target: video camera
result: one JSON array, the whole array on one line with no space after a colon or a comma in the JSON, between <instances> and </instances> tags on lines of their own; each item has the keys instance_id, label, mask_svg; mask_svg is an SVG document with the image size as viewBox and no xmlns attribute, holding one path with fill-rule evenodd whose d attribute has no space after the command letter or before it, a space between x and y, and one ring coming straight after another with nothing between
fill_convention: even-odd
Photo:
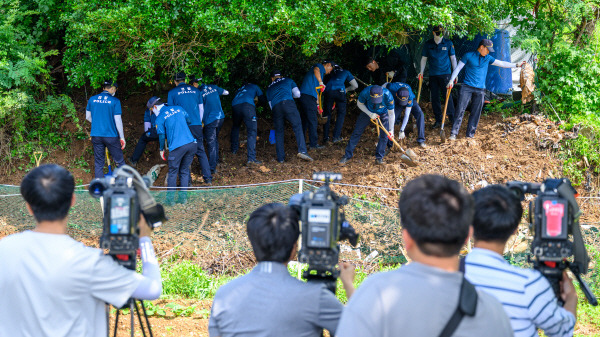
<instances>
[{"instance_id":1,"label":"video camera","mask_svg":"<svg viewBox=\"0 0 600 337\"><path fill-rule=\"evenodd\" d=\"M534 194L538 197L529 203L529 223L534 235L531 247L530 261L535 269L541 272L549 281L560 303L563 304L560 295L560 283L563 271L569 268L576 277L589 303L597 306L597 300L580 275L587 273L589 262L589 257L585 247L579 221L581 212L576 200L577 193L567 178L561 179L546 179L542 184L518 182L507 182L507 187L511 190L523 201L526 193ZM572 241L568 236L572 235Z\"/></svg>"},{"instance_id":2,"label":"video camera","mask_svg":"<svg viewBox=\"0 0 600 337\"><path fill-rule=\"evenodd\" d=\"M138 172L130 166L124 165L115 170L112 176L92 180L89 186L89 193L94 197L103 199L103 232L100 238L100 248L108 250L108 254L120 264L129 269L135 270L137 252L139 245L139 230L138 223L141 211L150 228L154 229L167 220L163 206L155 201L148 189L149 181L146 177L142 178Z\"/></svg>"},{"instance_id":3,"label":"video camera","mask_svg":"<svg viewBox=\"0 0 600 337\"><path fill-rule=\"evenodd\" d=\"M314 191L309 191L290 197L289 205L298 212L301 222L302 244L298 255L300 262L308 264L308 268L302 276L309 281L324 282L329 290L335 293L336 281L340 272L336 269L340 252L338 241L348 240L352 246L356 246L359 238L354 229L345 219L342 207L348 203L348 198L344 196L339 196L330 189L329 185L330 181L338 181L342 178L341 174L326 172L313 173L312 180L324 181L325 185Z\"/></svg>"}]
</instances>

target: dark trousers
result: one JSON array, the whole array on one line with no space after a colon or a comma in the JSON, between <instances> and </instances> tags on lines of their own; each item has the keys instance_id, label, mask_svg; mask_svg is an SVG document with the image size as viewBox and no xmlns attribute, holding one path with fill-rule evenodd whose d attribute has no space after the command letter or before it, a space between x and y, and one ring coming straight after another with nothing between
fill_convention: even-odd
<instances>
[{"instance_id":1,"label":"dark trousers","mask_svg":"<svg viewBox=\"0 0 600 337\"><path fill-rule=\"evenodd\" d=\"M197 147L195 154L198 158L199 163L202 173L205 182L212 182L212 177L209 163L207 155L205 151L203 140L203 129L202 125L190 125L189 128L194 138L196 139Z\"/></svg>"},{"instance_id":2,"label":"dark trousers","mask_svg":"<svg viewBox=\"0 0 600 337\"><path fill-rule=\"evenodd\" d=\"M346 94L344 90L336 90L332 91L325 91L325 104L324 115L328 117L323 129L324 131L323 142L327 142L329 138L329 133L333 106L335 102L337 110L336 122L333 133L333 139L335 140L341 138L341 133L346 112Z\"/></svg>"},{"instance_id":3,"label":"dark trousers","mask_svg":"<svg viewBox=\"0 0 600 337\"><path fill-rule=\"evenodd\" d=\"M169 152L168 159L168 174L167 183L168 187L173 188L177 187L177 178L179 177L181 187L183 188L179 195L179 199L184 199L188 196L184 189L189 186L190 174L190 167L197 149L197 144L193 142L177 148ZM170 188L167 194L167 201L172 201L175 193Z\"/></svg>"},{"instance_id":4,"label":"dark trousers","mask_svg":"<svg viewBox=\"0 0 600 337\"><path fill-rule=\"evenodd\" d=\"M446 103L445 102L447 91L446 87L451 77L450 73L445 75L438 75L429 77L429 81L431 96L432 107L434 114L436 123L440 123L441 125L443 114L442 106ZM452 96L450 96L449 99L446 113L448 122L449 120L451 125L454 120L455 113L454 104Z\"/></svg>"},{"instance_id":5,"label":"dark trousers","mask_svg":"<svg viewBox=\"0 0 600 337\"><path fill-rule=\"evenodd\" d=\"M207 152L210 169L211 173L215 172L218 160L219 154L219 150L218 135L223 125L224 119L219 119L209 124L204 126L203 132L207 145Z\"/></svg>"},{"instance_id":6,"label":"dark trousers","mask_svg":"<svg viewBox=\"0 0 600 337\"><path fill-rule=\"evenodd\" d=\"M425 141L425 123L424 114L422 110L418 104L414 101L410 113L412 117L416 120L417 126L417 142L421 143ZM395 109L395 124L401 126L403 119L403 112L407 109L396 104ZM389 140L388 146L391 147L393 146L393 142ZM409 117L409 124L411 119L410 117Z\"/></svg>"},{"instance_id":7,"label":"dark trousers","mask_svg":"<svg viewBox=\"0 0 600 337\"><path fill-rule=\"evenodd\" d=\"M318 124L317 119L318 111L317 104L317 100L315 97L305 94L301 94L299 101L301 105L301 113L300 115L302 123L302 129L304 136L308 129L308 135L311 148L312 147L317 147L318 143L317 128Z\"/></svg>"},{"instance_id":8,"label":"dark trousers","mask_svg":"<svg viewBox=\"0 0 600 337\"><path fill-rule=\"evenodd\" d=\"M150 128L147 133L142 134L135 148L132 156L131 159L132 162L138 162L141 157L146 147L147 143L157 141L159 140L159 138L155 128Z\"/></svg>"},{"instance_id":9,"label":"dark trousers","mask_svg":"<svg viewBox=\"0 0 600 337\"><path fill-rule=\"evenodd\" d=\"M115 166L119 167L125 164L124 159L123 153L121 149L120 141L119 137L101 137L93 136L91 138L93 147L94 155L94 164L95 178L104 178L104 170L103 172L105 161L105 149L107 148L114 161L117 165Z\"/></svg>"},{"instance_id":10,"label":"dark trousers","mask_svg":"<svg viewBox=\"0 0 600 337\"><path fill-rule=\"evenodd\" d=\"M345 158L353 158L353 152L361 137L366 127L372 124L369 117L362 111L358 116L354 130L351 136L347 146L345 150ZM376 151L375 155L376 159L382 159L385 154L385 150L388 139L386 133L381 130L379 134L379 139L377 144ZM379 116L383 125L387 128L389 124L387 123L389 122L387 112Z\"/></svg>"},{"instance_id":11,"label":"dark trousers","mask_svg":"<svg viewBox=\"0 0 600 337\"><path fill-rule=\"evenodd\" d=\"M256 110L254 105L247 103L243 103L232 106L233 114L233 122L231 134L231 152L237 152L239 148L239 135L240 127L243 121L246 127L247 135L247 155L248 161L256 161L256 147L257 127Z\"/></svg>"},{"instance_id":12,"label":"dark trousers","mask_svg":"<svg viewBox=\"0 0 600 337\"><path fill-rule=\"evenodd\" d=\"M275 129L276 147L277 161L285 161L284 142L284 123L286 119L291 125L297 141L298 153L306 153L307 150L302 127L300 115L294 101L290 100L285 100L272 107L273 115L273 121Z\"/></svg>"},{"instance_id":13,"label":"dark trousers","mask_svg":"<svg viewBox=\"0 0 600 337\"><path fill-rule=\"evenodd\" d=\"M460 94L454 122L453 125L451 134L456 136L459 132L464 114L465 110L471 100L470 114L466 132L466 137L473 137L476 131L481 114L484 101L485 90L480 88L473 87L463 84L460 90Z\"/></svg>"}]
</instances>

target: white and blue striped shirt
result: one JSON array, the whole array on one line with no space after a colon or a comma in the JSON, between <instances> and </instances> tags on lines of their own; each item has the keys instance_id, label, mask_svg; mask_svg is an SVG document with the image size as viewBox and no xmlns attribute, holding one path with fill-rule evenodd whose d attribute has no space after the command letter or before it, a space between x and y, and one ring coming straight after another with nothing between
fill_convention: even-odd
<instances>
[{"instance_id":1,"label":"white and blue striped shirt","mask_svg":"<svg viewBox=\"0 0 600 337\"><path fill-rule=\"evenodd\" d=\"M500 255L488 249L475 248L465 257L465 277L480 290L487 292L499 300L503 306L509 318L516 337L538 336L537 329L542 329L547 336L572 336L576 319L573 315L558 304L557 299L548 281L539 271L531 269L524 269L511 265Z\"/></svg>"}]
</instances>

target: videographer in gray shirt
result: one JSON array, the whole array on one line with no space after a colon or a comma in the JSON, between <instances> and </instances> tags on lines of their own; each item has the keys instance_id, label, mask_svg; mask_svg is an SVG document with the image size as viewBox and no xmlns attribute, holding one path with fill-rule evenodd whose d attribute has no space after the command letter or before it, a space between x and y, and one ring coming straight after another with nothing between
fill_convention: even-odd
<instances>
[{"instance_id":1,"label":"videographer in gray shirt","mask_svg":"<svg viewBox=\"0 0 600 337\"><path fill-rule=\"evenodd\" d=\"M211 337L248 336L321 336L322 330L325 329L334 335L343 307L334 294L325 288L324 284L310 282L306 283L291 276L288 271L287 264L296 255L299 232L298 214L289 207L281 204L266 204L254 211L247 222L247 233L258 263L251 272L234 280L223 286L217 292L213 302L208 330ZM354 267L345 263L340 263L341 272L340 277L349 298L353 291Z\"/></svg>"}]
</instances>

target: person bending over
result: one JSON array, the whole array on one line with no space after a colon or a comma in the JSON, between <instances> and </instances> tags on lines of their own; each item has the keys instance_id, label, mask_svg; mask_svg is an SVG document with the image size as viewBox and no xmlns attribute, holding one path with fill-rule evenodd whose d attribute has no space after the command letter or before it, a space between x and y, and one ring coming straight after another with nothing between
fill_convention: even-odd
<instances>
[{"instance_id":1,"label":"person bending over","mask_svg":"<svg viewBox=\"0 0 600 337\"><path fill-rule=\"evenodd\" d=\"M68 211L75 202L73 175L62 167L51 163L34 169L23 178L20 189L28 211L35 219L37 225L34 229L11 235L0 240L0 297L2 301L0 308L0 336L22 337L29 336L88 336L107 337L107 327L106 302L120 308L130 298L149 300L157 299L162 291L160 271L150 238L151 230L141 215L139 220L141 257L143 265L143 274L139 274L120 265L100 249L88 247L67 235Z\"/></svg>"}]
</instances>

